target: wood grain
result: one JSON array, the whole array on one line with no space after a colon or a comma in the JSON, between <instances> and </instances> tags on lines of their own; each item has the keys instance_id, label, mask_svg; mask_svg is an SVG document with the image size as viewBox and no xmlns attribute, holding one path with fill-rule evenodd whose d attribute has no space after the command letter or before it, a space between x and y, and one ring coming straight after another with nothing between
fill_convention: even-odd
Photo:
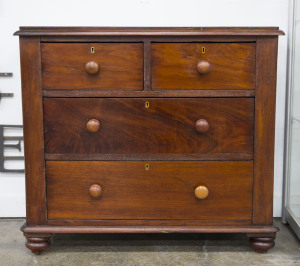
<instances>
[{"instance_id":1,"label":"wood grain","mask_svg":"<svg viewBox=\"0 0 300 266\"><path fill-rule=\"evenodd\" d=\"M137 154L134 153L124 154L78 154L74 153L70 154L65 153L61 154L51 153L52 154L46 153L44 158L47 160L51 160L58 161L56 160L73 161L89 161L97 160L104 161L125 161L134 161L143 159L144 160L157 161L161 160L168 161L179 161L177 160L186 161L192 160L197 161L204 161L227 160L232 160L236 161L245 160L253 160L253 153L209 153L201 154L179 153L169 153L153 154L149 153Z\"/></svg>"},{"instance_id":2,"label":"wood grain","mask_svg":"<svg viewBox=\"0 0 300 266\"><path fill-rule=\"evenodd\" d=\"M273 223L273 189L274 167L274 151L275 129L276 86L277 52L278 38L276 37L270 37L266 38L257 38L257 53L256 57L257 71L257 88L255 100L255 130L254 153L254 173L253 224L260 224L269 225Z\"/></svg>"},{"instance_id":3,"label":"wood grain","mask_svg":"<svg viewBox=\"0 0 300 266\"><path fill-rule=\"evenodd\" d=\"M123 43L92 43L80 44L76 43L68 44L43 43L41 46L42 50L42 61L43 89L59 90L62 89L66 90L70 89L107 90L143 90L143 43L133 43L129 44ZM99 73L91 75L87 73L85 67L90 60L99 63ZM91 54L91 47L95 47L95 52Z\"/></svg>"},{"instance_id":4,"label":"wood grain","mask_svg":"<svg viewBox=\"0 0 300 266\"><path fill-rule=\"evenodd\" d=\"M140 28L114 27L22 27L14 34L20 36L26 178L26 196L27 222L21 229L28 240L27 246L38 254L50 245L48 240L52 233L247 233L256 251L265 251L273 246L277 228L272 225L274 140L277 44L279 35L285 34L276 27ZM208 198L201 200L195 198L194 189L199 186L206 186L209 191ZM101 126L98 132L87 132L87 122L92 119L98 119ZM208 129L197 132L195 122L204 118L208 123ZM92 195L101 190L101 195L93 199L88 192L92 186ZM149 108L145 108L145 101L149 101ZM95 47L95 53L91 53L91 47ZM47 183L47 204L46 199L46 179Z\"/></svg>"},{"instance_id":5,"label":"wood grain","mask_svg":"<svg viewBox=\"0 0 300 266\"><path fill-rule=\"evenodd\" d=\"M136 35L137 36L123 35L118 36L116 35L111 36L109 35L66 35L62 36L52 35L41 35L41 42L48 43L83 43L116 42L130 43L139 42L149 41L154 42L180 42L178 43L187 42L220 42L224 43L241 42L256 42L256 36L250 35L246 36L240 35L226 35L228 36L216 35L217 36L209 35L207 36L203 35L199 36L195 35L185 35L181 36L163 35L165 36L159 35L148 36Z\"/></svg>"},{"instance_id":6,"label":"wood grain","mask_svg":"<svg viewBox=\"0 0 300 266\"><path fill-rule=\"evenodd\" d=\"M146 91L146 92L151 90L151 43L149 40L145 40L144 43L144 91Z\"/></svg>"},{"instance_id":7,"label":"wood grain","mask_svg":"<svg viewBox=\"0 0 300 266\"><path fill-rule=\"evenodd\" d=\"M41 71L40 42L40 37L20 37L20 53L22 73L21 74L22 89L24 142L26 189L26 220L27 224L34 224L36 225L45 224L47 218L46 205L46 187L45 180L44 157L43 112L42 100Z\"/></svg>"},{"instance_id":8,"label":"wood grain","mask_svg":"<svg viewBox=\"0 0 300 266\"><path fill-rule=\"evenodd\" d=\"M138 98L151 97L155 98L164 97L216 97L220 98L225 97L255 97L255 90L210 90L207 89L203 90L175 90L155 91L147 90L141 91L112 91L78 90L43 90L43 97L58 97L62 98L69 97L74 97L78 98L83 97L115 97L122 98L134 97Z\"/></svg>"},{"instance_id":9,"label":"wood grain","mask_svg":"<svg viewBox=\"0 0 300 266\"><path fill-rule=\"evenodd\" d=\"M21 229L22 231L30 233L38 233L36 232L45 233L247 233L251 234L258 233L276 233L278 230L278 228L271 226L206 226L144 226L46 226L42 226L36 227L23 225Z\"/></svg>"},{"instance_id":10,"label":"wood grain","mask_svg":"<svg viewBox=\"0 0 300 266\"><path fill-rule=\"evenodd\" d=\"M188 219L190 220L183 219L179 220L175 219L165 219L167 220L159 219L151 220L135 219L131 219L121 220L123 219L111 220L106 219L104 220L91 220L93 219L88 220L84 219L85 220L67 219L55 219L47 221L47 225L60 226L158 226L156 227L163 226L183 226L187 227L188 226L224 226L228 225L233 226L233 225L240 226L251 225L251 219L245 220L206 220L202 219L202 220L196 219L198 220Z\"/></svg>"},{"instance_id":11,"label":"wood grain","mask_svg":"<svg viewBox=\"0 0 300 266\"><path fill-rule=\"evenodd\" d=\"M155 43L151 45L152 57L152 90L158 90L213 89L255 89L255 44L253 43L171 43ZM197 65L201 60L206 60L210 65L210 72L205 74L198 73ZM201 52L203 47L205 48L205 53Z\"/></svg>"},{"instance_id":12,"label":"wood grain","mask_svg":"<svg viewBox=\"0 0 300 266\"><path fill-rule=\"evenodd\" d=\"M127 36L167 36L165 35L174 36L228 36L237 35L246 36L273 35L285 35L278 27L20 27L20 30L14 33L14 35L30 35L47 36L51 35L60 36Z\"/></svg>"},{"instance_id":13,"label":"wood grain","mask_svg":"<svg viewBox=\"0 0 300 266\"><path fill-rule=\"evenodd\" d=\"M107 162L93 161L86 162L48 161L46 165L47 169L47 193L48 219L131 219L135 217L142 219L203 219L246 220L252 217L252 195L253 165L252 161L239 162L151 162L149 170L145 170L145 162ZM209 188L211 194L204 200L198 200L194 194L194 188L200 185L204 185ZM103 189L100 200L91 200L88 191L92 184L100 184Z\"/></svg>"},{"instance_id":14,"label":"wood grain","mask_svg":"<svg viewBox=\"0 0 300 266\"><path fill-rule=\"evenodd\" d=\"M253 153L253 120L254 102L253 98L245 99L153 99L149 98L141 99L94 99L90 98L80 99L55 99L45 98L44 103L45 149L46 153L109 154L152 153ZM91 133L86 130L86 124L91 118L99 120L101 124L100 130L95 133ZM197 132L195 124L200 117L209 121L210 129L205 133ZM150 103L150 108L145 108L146 100Z\"/></svg>"}]
</instances>

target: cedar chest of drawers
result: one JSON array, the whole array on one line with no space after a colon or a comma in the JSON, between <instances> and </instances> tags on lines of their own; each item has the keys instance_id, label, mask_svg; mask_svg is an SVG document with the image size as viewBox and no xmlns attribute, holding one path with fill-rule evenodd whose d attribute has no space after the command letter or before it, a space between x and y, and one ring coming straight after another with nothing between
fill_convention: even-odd
<instances>
[{"instance_id":1,"label":"cedar chest of drawers","mask_svg":"<svg viewBox=\"0 0 300 266\"><path fill-rule=\"evenodd\" d=\"M273 246L277 230L272 223L274 135L278 36L284 33L277 28L118 28L22 27L15 34L20 36L20 45L26 173L26 222L21 229L27 239L26 246L38 255L50 245L50 238L52 233L139 233L178 232L187 233L247 233L256 252L264 252Z\"/></svg>"}]
</instances>

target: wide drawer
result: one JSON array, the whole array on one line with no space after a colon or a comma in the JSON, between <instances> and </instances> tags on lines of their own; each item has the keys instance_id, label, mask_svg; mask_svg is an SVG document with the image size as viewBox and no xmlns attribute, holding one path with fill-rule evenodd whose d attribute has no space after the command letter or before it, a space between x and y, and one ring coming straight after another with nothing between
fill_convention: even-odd
<instances>
[{"instance_id":1,"label":"wide drawer","mask_svg":"<svg viewBox=\"0 0 300 266\"><path fill-rule=\"evenodd\" d=\"M47 161L46 166L47 190L47 201L48 219L209 219L232 220L250 220L252 216L252 185L253 161L201 162L169 162L161 161L149 162L146 167L147 162L125 161L118 162L82 161L78 162L58 161ZM208 191L208 196L202 200L195 197L195 189L200 186L206 187ZM100 188L97 195L97 187Z\"/></svg>"},{"instance_id":2,"label":"wide drawer","mask_svg":"<svg viewBox=\"0 0 300 266\"><path fill-rule=\"evenodd\" d=\"M42 85L44 90L74 90L78 89L95 90L143 90L143 44L139 43L92 43L78 44L56 43L45 43L41 45L42 57Z\"/></svg>"},{"instance_id":3,"label":"wide drawer","mask_svg":"<svg viewBox=\"0 0 300 266\"><path fill-rule=\"evenodd\" d=\"M185 90L208 89L235 89L239 90L244 89L255 89L255 43L159 43L151 45L152 57L152 90Z\"/></svg>"},{"instance_id":4,"label":"wide drawer","mask_svg":"<svg viewBox=\"0 0 300 266\"><path fill-rule=\"evenodd\" d=\"M159 154L163 153L174 154L186 153L190 154L235 153L253 153L254 98L180 98L167 99L155 98L142 99L138 98L44 98L44 104L45 152L60 154L73 153L80 154L127 154L131 153L142 154ZM88 125L97 119L99 129L92 133L88 129Z\"/></svg>"}]
</instances>

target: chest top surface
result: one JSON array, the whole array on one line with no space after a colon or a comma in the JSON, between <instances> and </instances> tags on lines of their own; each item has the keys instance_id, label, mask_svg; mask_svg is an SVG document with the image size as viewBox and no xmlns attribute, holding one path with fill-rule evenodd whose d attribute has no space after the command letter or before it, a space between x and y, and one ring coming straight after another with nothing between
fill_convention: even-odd
<instances>
[{"instance_id":1,"label":"chest top surface","mask_svg":"<svg viewBox=\"0 0 300 266\"><path fill-rule=\"evenodd\" d=\"M26 36L86 36L84 35L107 36L147 36L155 35L162 36L194 36L211 35L228 36L232 35L251 36L284 35L284 32L277 27L22 27L13 35Z\"/></svg>"}]
</instances>

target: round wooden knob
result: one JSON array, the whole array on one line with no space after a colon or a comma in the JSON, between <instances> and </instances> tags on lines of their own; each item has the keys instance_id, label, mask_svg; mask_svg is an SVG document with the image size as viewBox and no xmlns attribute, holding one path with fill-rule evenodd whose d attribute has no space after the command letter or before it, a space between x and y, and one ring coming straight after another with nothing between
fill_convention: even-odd
<instances>
[{"instance_id":1,"label":"round wooden knob","mask_svg":"<svg viewBox=\"0 0 300 266\"><path fill-rule=\"evenodd\" d=\"M90 132L94 133L98 131L99 131L101 123L100 125L100 122L96 119L92 119L88 121L87 124L87 130Z\"/></svg>"},{"instance_id":2,"label":"round wooden knob","mask_svg":"<svg viewBox=\"0 0 300 266\"><path fill-rule=\"evenodd\" d=\"M195 126L196 126L196 130L201 133L204 133L208 131L209 127L209 122L208 124L207 120L203 119L199 119L198 121L197 119Z\"/></svg>"},{"instance_id":3,"label":"round wooden knob","mask_svg":"<svg viewBox=\"0 0 300 266\"><path fill-rule=\"evenodd\" d=\"M99 69L99 64L97 62L93 61L90 61L86 63L86 70L88 74L94 74L98 73Z\"/></svg>"},{"instance_id":4,"label":"round wooden knob","mask_svg":"<svg viewBox=\"0 0 300 266\"><path fill-rule=\"evenodd\" d=\"M209 193L208 189L206 188L208 187L203 186L199 186L195 188L195 197L199 199L203 199L207 198L207 197Z\"/></svg>"},{"instance_id":5,"label":"round wooden knob","mask_svg":"<svg viewBox=\"0 0 300 266\"><path fill-rule=\"evenodd\" d=\"M210 72L211 68L211 67L210 63L206 60L200 60L197 65L197 69L200 74L206 74Z\"/></svg>"},{"instance_id":6,"label":"round wooden knob","mask_svg":"<svg viewBox=\"0 0 300 266\"><path fill-rule=\"evenodd\" d=\"M102 193L102 189L103 190L101 186L98 184L93 184L89 189L89 193L91 197L95 199L100 197Z\"/></svg>"}]
</instances>

